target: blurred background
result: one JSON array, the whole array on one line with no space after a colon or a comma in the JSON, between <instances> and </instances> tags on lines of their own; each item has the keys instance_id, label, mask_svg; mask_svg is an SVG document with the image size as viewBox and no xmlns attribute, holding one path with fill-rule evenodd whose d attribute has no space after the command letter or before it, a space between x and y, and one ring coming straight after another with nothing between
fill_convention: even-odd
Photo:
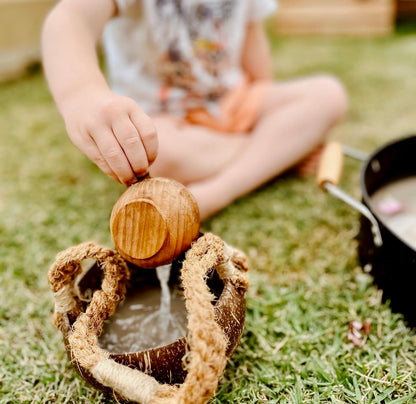
<instances>
[{"instance_id":1,"label":"blurred background","mask_svg":"<svg viewBox=\"0 0 416 404\"><path fill-rule=\"evenodd\" d=\"M398 25L416 20L416 0L280 0L278 13L272 24L276 32L281 35L385 35L393 32ZM43 20L47 12L57 0L0 0L0 82L18 77L23 74L34 63L39 61L40 52L39 45L39 36Z\"/></svg>"}]
</instances>

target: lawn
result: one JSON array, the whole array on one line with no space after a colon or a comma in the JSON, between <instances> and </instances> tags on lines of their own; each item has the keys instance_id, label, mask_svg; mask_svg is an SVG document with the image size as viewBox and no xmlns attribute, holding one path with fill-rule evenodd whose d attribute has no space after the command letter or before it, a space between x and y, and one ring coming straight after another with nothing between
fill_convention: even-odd
<instances>
[{"instance_id":1,"label":"lawn","mask_svg":"<svg viewBox=\"0 0 416 404\"><path fill-rule=\"evenodd\" d=\"M312 178L302 179L287 174L251 195L241 199L203 225L204 230L216 233L229 243L245 251L251 260L250 287L248 294L246 328L242 341L226 370L213 403L381 403L400 404L416 402L416 336L406 325L400 314L392 313L388 305L381 302L381 293L372 283L370 276L363 273L357 260L355 236L359 230L357 213L343 203L320 191ZM72 145L66 136L63 124L53 104L41 72L35 72L21 80L0 86L0 403L111 403L78 377L66 358L61 337L51 323L53 304L46 277L47 271L59 251L89 239L110 246L109 218L112 207L124 188L104 175ZM340 77L350 94L350 108L347 119L330 135L335 139L368 152L391 139L416 132L415 96L416 92L416 35L410 32L380 38L272 38L276 78L283 79L318 72L329 72ZM359 163L348 159L341 186L359 198ZM371 318L371 330L358 347L347 339L350 321L363 321Z\"/></svg>"}]
</instances>

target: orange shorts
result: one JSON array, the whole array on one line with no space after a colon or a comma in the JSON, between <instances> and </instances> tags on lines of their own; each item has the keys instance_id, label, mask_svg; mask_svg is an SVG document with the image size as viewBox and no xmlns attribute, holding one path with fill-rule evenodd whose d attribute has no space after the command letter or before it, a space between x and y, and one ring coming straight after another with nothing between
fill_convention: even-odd
<instances>
[{"instance_id":1,"label":"orange shorts","mask_svg":"<svg viewBox=\"0 0 416 404\"><path fill-rule=\"evenodd\" d=\"M189 123L201 125L225 133L246 133L252 130L258 120L261 113L270 83L266 81L250 82L244 80L237 86L224 95L219 101L220 111L219 115L215 116L203 108L199 108L188 110L185 116L185 121Z\"/></svg>"}]
</instances>

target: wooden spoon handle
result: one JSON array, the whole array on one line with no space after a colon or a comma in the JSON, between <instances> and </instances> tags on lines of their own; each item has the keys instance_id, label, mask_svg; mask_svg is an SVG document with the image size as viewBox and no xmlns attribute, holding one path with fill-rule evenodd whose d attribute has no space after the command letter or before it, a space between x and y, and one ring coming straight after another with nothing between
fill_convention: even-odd
<instances>
[{"instance_id":1,"label":"wooden spoon handle","mask_svg":"<svg viewBox=\"0 0 416 404\"><path fill-rule=\"evenodd\" d=\"M337 142L329 142L325 147L321 158L318 170L317 181L320 187L324 190L324 184L328 182L334 185L338 185L342 174L344 157L341 144Z\"/></svg>"}]
</instances>

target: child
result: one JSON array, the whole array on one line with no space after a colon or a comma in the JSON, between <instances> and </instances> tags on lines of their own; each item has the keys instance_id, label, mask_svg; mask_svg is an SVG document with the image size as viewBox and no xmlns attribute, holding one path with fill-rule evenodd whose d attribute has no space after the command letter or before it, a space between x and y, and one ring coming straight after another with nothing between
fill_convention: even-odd
<instances>
[{"instance_id":1,"label":"child","mask_svg":"<svg viewBox=\"0 0 416 404\"><path fill-rule=\"evenodd\" d=\"M267 40L262 27L262 20L276 9L273 0L61 0L46 19L42 38L44 66L49 85L72 142L106 173L121 183L129 185L149 171L154 176L166 176L184 183L194 195L199 205L202 220L213 214L237 198L250 192L301 161L319 146L330 128L344 116L347 102L344 89L337 79L323 75L279 83L273 81L271 63ZM99 68L96 53L96 46L102 35L111 88Z\"/></svg>"}]
</instances>

